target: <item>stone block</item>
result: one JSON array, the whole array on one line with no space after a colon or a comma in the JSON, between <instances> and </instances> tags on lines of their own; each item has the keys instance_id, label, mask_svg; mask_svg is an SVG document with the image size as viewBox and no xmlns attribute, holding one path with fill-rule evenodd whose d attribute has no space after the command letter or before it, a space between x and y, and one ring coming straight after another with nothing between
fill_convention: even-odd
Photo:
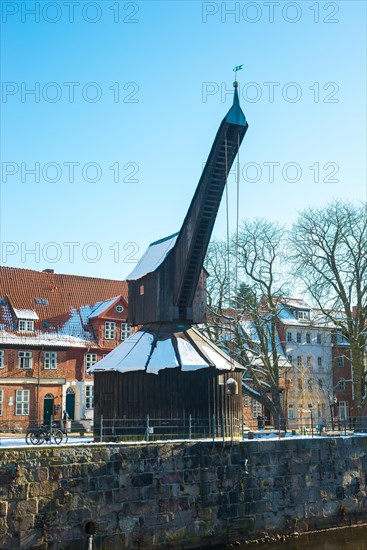
<instances>
[{"instance_id":1,"label":"stone block","mask_svg":"<svg viewBox=\"0 0 367 550\"><path fill-rule=\"evenodd\" d=\"M0 517L5 517L7 516L8 508L8 502L6 501L0 501Z\"/></svg>"},{"instance_id":2,"label":"stone block","mask_svg":"<svg viewBox=\"0 0 367 550\"><path fill-rule=\"evenodd\" d=\"M151 485L153 484L153 474L151 473L143 473L145 474L135 475L137 476L132 476L132 485L135 487L139 487Z\"/></svg>"}]
</instances>

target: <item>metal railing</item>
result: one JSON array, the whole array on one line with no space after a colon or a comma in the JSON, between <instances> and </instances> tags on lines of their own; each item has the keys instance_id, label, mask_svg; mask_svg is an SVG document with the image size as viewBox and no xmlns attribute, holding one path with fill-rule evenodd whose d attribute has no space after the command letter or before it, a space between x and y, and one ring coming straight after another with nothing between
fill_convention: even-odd
<instances>
[{"instance_id":1,"label":"metal railing","mask_svg":"<svg viewBox=\"0 0 367 550\"><path fill-rule=\"evenodd\" d=\"M107 419L102 416L94 421L94 435L95 441L146 441L169 440L216 439L239 438L243 436L244 427L242 419L236 418L227 419L214 417L209 418L196 418L190 415L182 418L151 418L148 414L146 417L134 419Z\"/></svg>"}]
</instances>

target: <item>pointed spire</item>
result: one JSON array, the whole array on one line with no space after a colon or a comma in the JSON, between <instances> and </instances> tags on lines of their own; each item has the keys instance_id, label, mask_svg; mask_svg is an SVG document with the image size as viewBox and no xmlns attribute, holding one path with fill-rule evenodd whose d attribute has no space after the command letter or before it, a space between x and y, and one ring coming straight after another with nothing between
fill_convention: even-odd
<instances>
[{"instance_id":1,"label":"pointed spire","mask_svg":"<svg viewBox=\"0 0 367 550\"><path fill-rule=\"evenodd\" d=\"M241 126L246 126L247 122L244 114L240 106L238 91L238 82L235 80L233 84L234 88L233 104L231 108L228 112L225 119L227 123L233 124Z\"/></svg>"}]
</instances>

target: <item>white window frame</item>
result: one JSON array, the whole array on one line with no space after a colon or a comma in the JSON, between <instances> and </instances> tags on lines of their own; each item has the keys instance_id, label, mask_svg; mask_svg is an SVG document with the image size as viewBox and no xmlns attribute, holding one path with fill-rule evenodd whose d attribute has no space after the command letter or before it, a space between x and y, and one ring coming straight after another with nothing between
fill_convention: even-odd
<instances>
[{"instance_id":1,"label":"white window frame","mask_svg":"<svg viewBox=\"0 0 367 550\"><path fill-rule=\"evenodd\" d=\"M33 366L33 356L32 352L26 351L19 351L18 354L18 365L20 369L25 370L31 370ZM26 365L28 366L23 366Z\"/></svg>"},{"instance_id":2,"label":"white window frame","mask_svg":"<svg viewBox=\"0 0 367 550\"><path fill-rule=\"evenodd\" d=\"M288 404L288 419L291 420L295 420L297 417L297 409L294 404Z\"/></svg>"},{"instance_id":3,"label":"white window frame","mask_svg":"<svg viewBox=\"0 0 367 550\"><path fill-rule=\"evenodd\" d=\"M87 384L85 387L85 408L88 410L92 410L94 407L94 385L92 384Z\"/></svg>"},{"instance_id":4,"label":"white window frame","mask_svg":"<svg viewBox=\"0 0 367 550\"><path fill-rule=\"evenodd\" d=\"M4 390L2 389L0 389L0 418L3 414L3 410L4 394Z\"/></svg>"},{"instance_id":5,"label":"white window frame","mask_svg":"<svg viewBox=\"0 0 367 550\"><path fill-rule=\"evenodd\" d=\"M127 323L122 323L121 326L121 341L123 341L127 339L130 336L131 332L131 326Z\"/></svg>"},{"instance_id":6,"label":"white window frame","mask_svg":"<svg viewBox=\"0 0 367 550\"><path fill-rule=\"evenodd\" d=\"M121 313L125 310L124 309L122 305L118 305L115 307L116 311L116 312Z\"/></svg>"},{"instance_id":7,"label":"white window frame","mask_svg":"<svg viewBox=\"0 0 367 550\"><path fill-rule=\"evenodd\" d=\"M244 394L244 406L247 407L249 406L250 402L250 396L248 394Z\"/></svg>"},{"instance_id":8,"label":"white window frame","mask_svg":"<svg viewBox=\"0 0 367 550\"><path fill-rule=\"evenodd\" d=\"M18 324L18 331L21 332L34 332L34 320L19 319Z\"/></svg>"},{"instance_id":9,"label":"white window frame","mask_svg":"<svg viewBox=\"0 0 367 550\"><path fill-rule=\"evenodd\" d=\"M30 390L29 390L23 389L25 390L16 390L15 415L20 416L28 416L30 413Z\"/></svg>"},{"instance_id":10,"label":"white window frame","mask_svg":"<svg viewBox=\"0 0 367 550\"><path fill-rule=\"evenodd\" d=\"M44 352L44 369L49 370L56 370L57 368L58 355L57 352L53 352L47 351L49 352Z\"/></svg>"},{"instance_id":11,"label":"white window frame","mask_svg":"<svg viewBox=\"0 0 367 550\"><path fill-rule=\"evenodd\" d=\"M296 335L296 341L298 344L302 343L302 334L301 332L297 332Z\"/></svg>"},{"instance_id":12,"label":"white window frame","mask_svg":"<svg viewBox=\"0 0 367 550\"><path fill-rule=\"evenodd\" d=\"M0 350L0 369L3 368L4 368L4 350Z\"/></svg>"},{"instance_id":13,"label":"white window frame","mask_svg":"<svg viewBox=\"0 0 367 550\"><path fill-rule=\"evenodd\" d=\"M322 344L322 337L321 333L317 333L316 338L316 343L320 345Z\"/></svg>"},{"instance_id":14,"label":"white window frame","mask_svg":"<svg viewBox=\"0 0 367 550\"><path fill-rule=\"evenodd\" d=\"M306 359L306 363L307 367L312 367L312 356L308 355Z\"/></svg>"},{"instance_id":15,"label":"white window frame","mask_svg":"<svg viewBox=\"0 0 367 550\"><path fill-rule=\"evenodd\" d=\"M310 318L309 313L309 311L303 311L299 310L297 314L297 318L299 319L308 320Z\"/></svg>"},{"instance_id":16,"label":"white window frame","mask_svg":"<svg viewBox=\"0 0 367 550\"><path fill-rule=\"evenodd\" d=\"M260 402L253 398L251 398L251 402L252 418L256 420L259 415L262 415L262 405Z\"/></svg>"},{"instance_id":17,"label":"white window frame","mask_svg":"<svg viewBox=\"0 0 367 550\"><path fill-rule=\"evenodd\" d=\"M340 378L338 381L338 390L341 391L345 391L346 387L345 384L345 380L344 378Z\"/></svg>"},{"instance_id":18,"label":"white window frame","mask_svg":"<svg viewBox=\"0 0 367 550\"><path fill-rule=\"evenodd\" d=\"M292 342L293 340L293 335L291 331L287 331L287 342Z\"/></svg>"},{"instance_id":19,"label":"white window frame","mask_svg":"<svg viewBox=\"0 0 367 550\"><path fill-rule=\"evenodd\" d=\"M317 360L318 364L318 367L322 368L323 367L323 363L321 355L320 357L319 355Z\"/></svg>"},{"instance_id":20,"label":"white window frame","mask_svg":"<svg viewBox=\"0 0 367 550\"><path fill-rule=\"evenodd\" d=\"M98 362L98 355L95 353L85 353L84 357L84 361L85 369L87 370L92 366Z\"/></svg>"},{"instance_id":21,"label":"white window frame","mask_svg":"<svg viewBox=\"0 0 367 550\"><path fill-rule=\"evenodd\" d=\"M303 360L302 356L297 356L297 367L302 367L303 365Z\"/></svg>"},{"instance_id":22,"label":"white window frame","mask_svg":"<svg viewBox=\"0 0 367 550\"><path fill-rule=\"evenodd\" d=\"M112 340L116 338L116 322L107 321L105 322L104 331L104 338L110 340Z\"/></svg>"},{"instance_id":23,"label":"white window frame","mask_svg":"<svg viewBox=\"0 0 367 550\"><path fill-rule=\"evenodd\" d=\"M288 355L287 358L288 362L292 364L293 364L293 357L292 355Z\"/></svg>"},{"instance_id":24,"label":"white window frame","mask_svg":"<svg viewBox=\"0 0 367 550\"><path fill-rule=\"evenodd\" d=\"M309 344L311 343L311 334L310 332L306 332L306 343Z\"/></svg>"},{"instance_id":25,"label":"white window frame","mask_svg":"<svg viewBox=\"0 0 367 550\"><path fill-rule=\"evenodd\" d=\"M349 406L348 408L349 403L346 401L339 401L338 404L338 416L340 420L344 420L347 419L349 410Z\"/></svg>"}]
</instances>

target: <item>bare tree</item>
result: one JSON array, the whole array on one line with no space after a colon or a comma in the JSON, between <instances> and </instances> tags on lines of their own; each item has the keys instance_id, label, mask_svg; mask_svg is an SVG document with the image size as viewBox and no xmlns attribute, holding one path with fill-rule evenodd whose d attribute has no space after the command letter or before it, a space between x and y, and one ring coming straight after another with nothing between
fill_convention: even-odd
<instances>
[{"instance_id":1,"label":"bare tree","mask_svg":"<svg viewBox=\"0 0 367 550\"><path fill-rule=\"evenodd\" d=\"M354 387L356 404L362 407L366 407L366 365L365 358L367 338L367 218L365 205L357 206L347 202L334 201L326 207L318 209L310 208L300 213L297 221L294 225L290 237L290 242L295 275L301 280L306 290L321 310L331 321L339 332L350 344L351 359L354 371Z\"/></svg>"},{"instance_id":2,"label":"bare tree","mask_svg":"<svg viewBox=\"0 0 367 550\"><path fill-rule=\"evenodd\" d=\"M238 242L232 247L237 251L239 274L240 279L246 284L246 292L242 295L244 316L242 326L244 333L245 345L238 349L238 355L237 359L247 367L246 384L246 391L269 409L273 415L275 423L285 427L285 416L281 394L286 362L278 334L277 326L279 321L279 314L282 307L280 300L285 294L286 280L284 267L286 258L284 245L286 234L285 229L277 224L262 219L251 222L244 222L241 227Z\"/></svg>"},{"instance_id":3,"label":"bare tree","mask_svg":"<svg viewBox=\"0 0 367 550\"><path fill-rule=\"evenodd\" d=\"M224 267L226 263L226 244L217 242L209 249L206 262L210 283L208 287L210 319L208 326L208 334L220 345L235 355L235 359L246 367L244 378L244 391L265 406L273 416L276 426L285 427L285 418L281 395L281 379L284 375L283 367L286 362L277 331L277 325L281 306L279 300L284 294L284 276L283 269L285 232L284 228L265 220L257 220L252 223L244 222L237 237L233 238L231 242L230 266ZM230 281L232 290L230 299L228 299ZM223 301L222 297L223 291L227 295Z\"/></svg>"}]
</instances>

